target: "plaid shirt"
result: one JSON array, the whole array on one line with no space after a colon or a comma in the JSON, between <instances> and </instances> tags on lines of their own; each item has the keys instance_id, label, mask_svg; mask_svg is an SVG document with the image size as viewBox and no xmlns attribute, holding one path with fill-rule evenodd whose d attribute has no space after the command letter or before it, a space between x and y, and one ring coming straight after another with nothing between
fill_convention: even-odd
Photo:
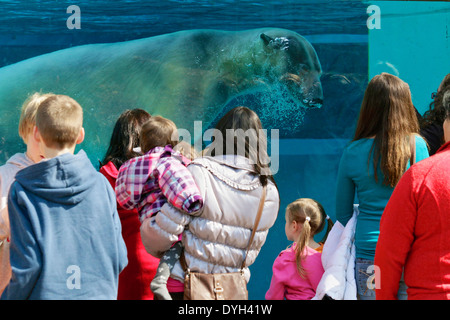
<instances>
[{"instance_id":1,"label":"plaid shirt","mask_svg":"<svg viewBox=\"0 0 450 320\"><path fill-rule=\"evenodd\" d=\"M186 167L189 160L183 157L177 152L173 151L170 145L163 147L156 147L144 155L129 160L120 167L116 183L115 191L118 203L125 209L138 208L140 221L143 222L145 218L149 217L159 212L161 207L168 201L176 208L189 213L197 211L202 208L203 202L200 192L191 174Z\"/></svg>"}]
</instances>

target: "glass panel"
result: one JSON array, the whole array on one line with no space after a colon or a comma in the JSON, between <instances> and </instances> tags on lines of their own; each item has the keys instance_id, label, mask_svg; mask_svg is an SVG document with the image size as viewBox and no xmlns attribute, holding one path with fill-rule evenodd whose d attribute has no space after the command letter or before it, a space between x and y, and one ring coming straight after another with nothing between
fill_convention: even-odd
<instances>
[{"instance_id":1,"label":"glass panel","mask_svg":"<svg viewBox=\"0 0 450 320\"><path fill-rule=\"evenodd\" d=\"M410 84L414 104L421 114L427 110L431 95L450 68L448 27L449 3L435 2L301 0L143 1L71 1L78 7L69 8L67 2L49 1L0 1L0 147L0 165L17 152L23 152L25 147L17 133L20 108L27 96L36 91L68 94L80 102L84 109L85 140L77 149L85 149L95 167L106 151L114 123L123 110L129 108L144 108L152 114L159 114L174 120L179 128L187 128L194 139L201 139L203 131L212 127L219 118L234 106L245 105L257 111L266 129L279 130L279 155L272 152L272 161L277 163L275 175L281 198L280 213L255 264L251 267L252 277L249 285L250 299L262 299L269 286L273 259L289 244L284 233L284 211L287 204L300 197L311 197L322 203L329 216L335 221L335 181L339 160L343 149L353 135L363 95L369 78L383 71L394 73ZM321 98L311 85L313 79L320 83L323 94L323 106L308 107L306 99ZM270 35L280 47L264 49L260 33ZM301 84L279 80L288 74L299 76ZM202 131L195 133L193 120L202 120ZM293 37L299 42L289 42L290 50L286 50L284 39ZM295 57L287 56L295 47L298 51ZM317 72L319 63L322 71L320 78Z\"/></svg>"}]
</instances>

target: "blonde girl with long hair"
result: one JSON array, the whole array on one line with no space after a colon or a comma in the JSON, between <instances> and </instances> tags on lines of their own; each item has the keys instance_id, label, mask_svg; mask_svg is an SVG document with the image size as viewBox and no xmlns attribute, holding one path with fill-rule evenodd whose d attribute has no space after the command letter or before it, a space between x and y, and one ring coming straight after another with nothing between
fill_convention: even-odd
<instances>
[{"instance_id":1,"label":"blonde girl with long hair","mask_svg":"<svg viewBox=\"0 0 450 320\"><path fill-rule=\"evenodd\" d=\"M336 218L344 227L353 215L353 208L355 203L359 203L359 213L357 219L355 234L356 260L355 265L355 277L357 288L358 299L373 300L375 296L374 286L368 283L373 277L375 249L378 240L380 220L385 207L402 174L413 164L429 156L426 142L419 134L419 125L411 97L411 93L408 84L397 77L387 73L383 73L372 78L367 87L364 95L356 128L354 138L344 150L339 165L336 189ZM406 293L405 288L401 286L399 298L404 300Z\"/></svg>"},{"instance_id":2,"label":"blonde girl with long hair","mask_svg":"<svg viewBox=\"0 0 450 320\"><path fill-rule=\"evenodd\" d=\"M285 218L286 220L285 231L287 239L293 242L286 250L282 251L276 259L273 265L273 273L270 287L266 294L266 300L309 300L315 296L316 289L324 272L321 261L321 250L324 242L333 225L331 219L327 216L323 207L320 203L315 200L308 198L300 198L291 203L287 206ZM314 236L319 234L324 228L327 224L327 229L322 241L318 243L314 240Z\"/></svg>"}]
</instances>

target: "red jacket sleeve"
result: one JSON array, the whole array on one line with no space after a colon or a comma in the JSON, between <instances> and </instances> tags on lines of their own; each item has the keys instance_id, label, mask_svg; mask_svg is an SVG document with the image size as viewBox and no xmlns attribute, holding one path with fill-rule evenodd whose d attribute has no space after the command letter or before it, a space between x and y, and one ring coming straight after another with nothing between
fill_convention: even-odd
<instances>
[{"instance_id":1,"label":"red jacket sleeve","mask_svg":"<svg viewBox=\"0 0 450 320\"><path fill-rule=\"evenodd\" d=\"M416 195L414 191L414 167L405 173L397 185L383 213L380 223L380 232L376 248L375 259L375 271L380 274L375 274L376 300L396 299L404 264L414 238L414 228L417 214Z\"/></svg>"}]
</instances>

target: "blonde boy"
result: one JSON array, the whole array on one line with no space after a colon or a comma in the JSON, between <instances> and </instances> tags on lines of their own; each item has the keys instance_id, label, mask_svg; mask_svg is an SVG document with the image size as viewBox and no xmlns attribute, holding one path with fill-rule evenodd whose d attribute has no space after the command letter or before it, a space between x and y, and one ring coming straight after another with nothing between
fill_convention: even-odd
<instances>
[{"instance_id":1,"label":"blonde boy","mask_svg":"<svg viewBox=\"0 0 450 320\"><path fill-rule=\"evenodd\" d=\"M51 96L51 94L45 94L35 93L26 100L22 106L18 129L19 135L26 145L26 152L13 155L3 166L0 166L0 257L0 296L10 280L11 274L11 268L9 260L9 237L10 233L8 212L7 205L8 193L15 176L18 171L41 160L41 154L39 149L39 145L35 140L33 136L33 131L35 124L36 112L40 102Z\"/></svg>"},{"instance_id":2,"label":"blonde boy","mask_svg":"<svg viewBox=\"0 0 450 320\"><path fill-rule=\"evenodd\" d=\"M85 134L83 126L83 112L82 108L76 101L69 97L64 95L55 95L43 101L39 107L39 111L36 116L36 126L34 132L34 137L40 144L40 149L45 158L52 158L67 153L74 153L76 145L83 142Z\"/></svg>"},{"instance_id":3,"label":"blonde boy","mask_svg":"<svg viewBox=\"0 0 450 320\"><path fill-rule=\"evenodd\" d=\"M36 126L33 136L38 143L45 160L21 170L11 188L8 200L11 234L11 264L13 277L3 293L1 299L117 299L118 274L127 264L126 249L121 233L121 227L117 212L115 194L106 178L93 167L85 152L81 150L74 155L75 147L84 140L83 115L81 106L73 99L64 95L53 95L40 103L36 115Z\"/></svg>"}]
</instances>

